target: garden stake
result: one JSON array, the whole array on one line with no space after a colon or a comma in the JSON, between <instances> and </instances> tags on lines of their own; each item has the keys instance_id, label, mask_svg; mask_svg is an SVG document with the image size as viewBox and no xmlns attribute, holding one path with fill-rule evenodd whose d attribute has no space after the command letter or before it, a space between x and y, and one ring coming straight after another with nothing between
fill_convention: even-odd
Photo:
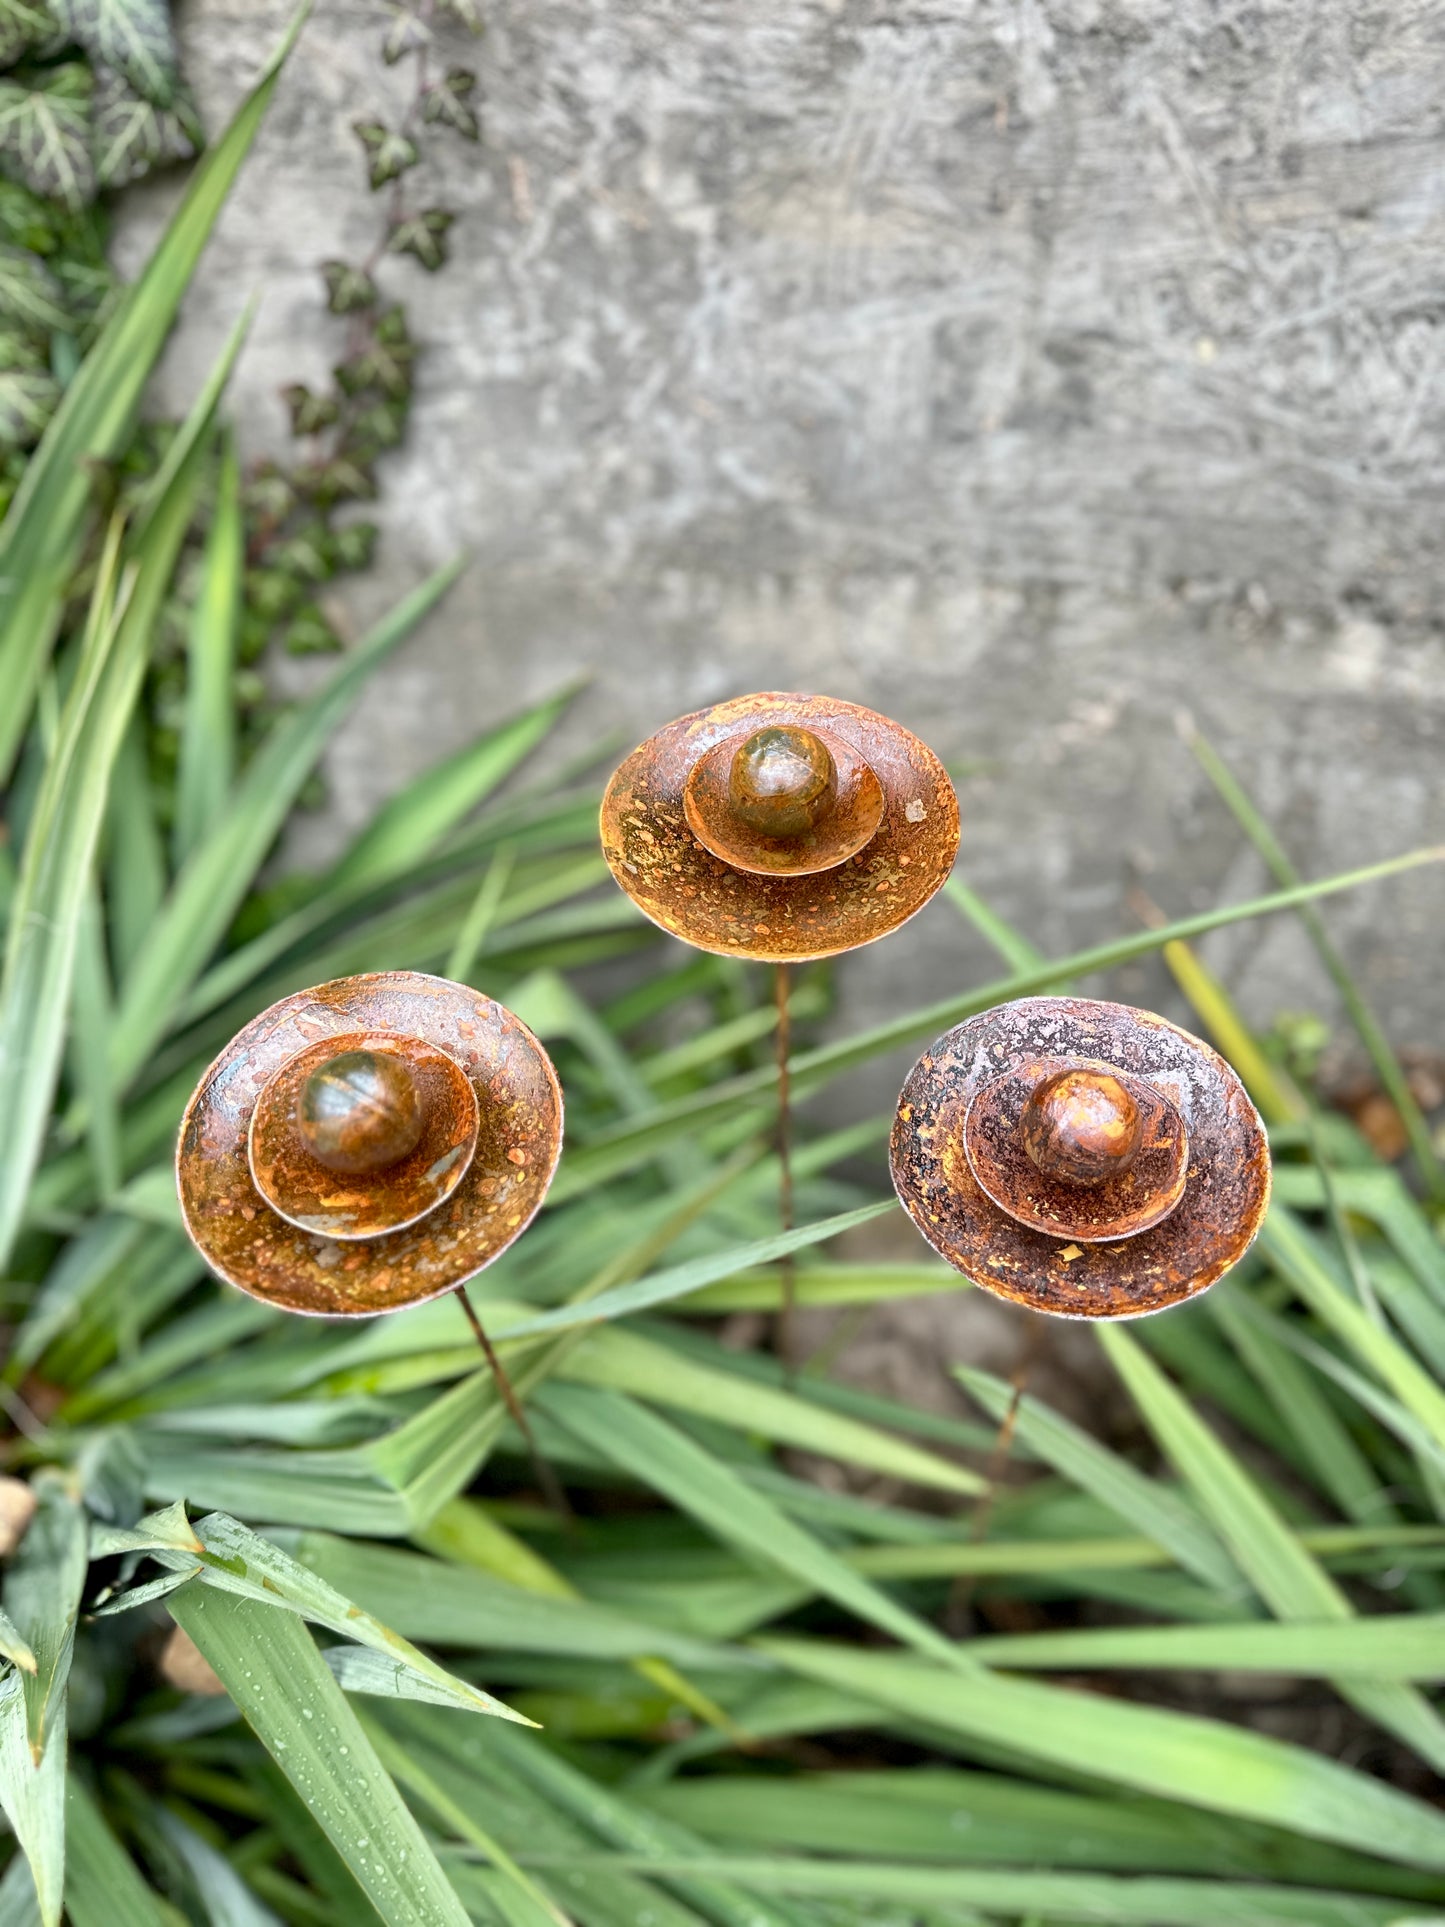
<instances>
[{"instance_id":1,"label":"garden stake","mask_svg":"<svg viewBox=\"0 0 1445 1927\"><path fill-rule=\"evenodd\" d=\"M947 1032L916 1064L901 1093L890 1144L893 1180L902 1204L930 1244L973 1283L1037 1311L1075 1318L1129 1318L1168 1308L1204 1291L1242 1257L1262 1223L1270 1192L1270 1161L1265 1130L1235 1071L1206 1044L1154 1014L1116 1003L1038 996L999 1006Z\"/></svg>"},{"instance_id":2,"label":"garden stake","mask_svg":"<svg viewBox=\"0 0 1445 1927\"><path fill-rule=\"evenodd\" d=\"M510 1246L539 1210L561 1154L562 1096L550 1059L535 1037L509 1010L467 986L418 972L397 971L344 978L289 996L262 1013L235 1036L205 1073L185 1112L176 1159L184 1228L212 1271L245 1292L282 1309L308 1315L359 1317L400 1310L454 1291L528 1450L545 1494L566 1513L559 1483L541 1456L514 1388L465 1290L465 1284Z\"/></svg>"},{"instance_id":3,"label":"garden stake","mask_svg":"<svg viewBox=\"0 0 1445 1927\"><path fill-rule=\"evenodd\" d=\"M705 952L774 964L781 1225L792 1227L789 964L841 954L890 933L923 907L948 877L959 841L958 803L947 774L931 751L903 727L866 708L824 697L763 693L731 700L677 719L642 744L615 772L604 798L600 820L604 855L619 885L660 928ZM782 1304L777 1338L785 1364L793 1366L794 1261L780 1261Z\"/></svg>"},{"instance_id":4,"label":"garden stake","mask_svg":"<svg viewBox=\"0 0 1445 1927\"><path fill-rule=\"evenodd\" d=\"M785 1233L793 1228L793 1191L791 1161L790 966L780 962L773 967L776 1012L775 1049L778 1083L778 1106L776 1139L779 1167L779 1229ZM796 1358L796 1270L794 1254L788 1253L778 1262L782 1301L779 1331L779 1349L790 1377L794 1370Z\"/></svg>"}]
</instances>

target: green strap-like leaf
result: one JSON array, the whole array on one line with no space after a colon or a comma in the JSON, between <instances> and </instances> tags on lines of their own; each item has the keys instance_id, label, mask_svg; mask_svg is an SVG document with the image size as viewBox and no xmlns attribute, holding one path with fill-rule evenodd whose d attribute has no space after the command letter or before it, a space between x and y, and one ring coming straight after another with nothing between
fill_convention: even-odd
<instances>
[{"instance_id":1,"label":"green strap-like leaf","mask_svg":"<svg viewBox=\"0 0 1445 1927\"><path fill-rule=\"evenodd\" d=\"M0 690L0 783L4 783L29 717L34 693L55 638L66 586L87 527L94 463L112 461L129 439L142 392L203 248L266 109L301 20L299 16L216 147L195 169L183 200L142 275L130 286L74 379L27 470L0 533Z\"/></svg>"},{"instance_id":2,"label":"green strap-like leaf","mask_svg":"<svg viewBox=\"0 0 1445 1927\"><path fill-rule=\"evenodd\" d=\"M438 571L399 604L348 657L331 681L274 727L234 789L225 814L183 867L122 988L114 1033L112 1069L120 1087L135 1075L171 1022L183 996L221 939L321 750L373 671L394 651L453 582L465 563L459 560Z\"/></svg>"},{"instance_id":3,"label":"green strap-like leaf","mask_svg":"<svg viewBox=\"0 0 1445 1927\"><path fill-rule=\"evenodd\" d=\"M425 1839L298 1615L196 1584L171 1594L166 1606L220 1678L250 1725L333 1844L387 1927L468 1927L468 1918Z\"/></svg>"}]
</instances>

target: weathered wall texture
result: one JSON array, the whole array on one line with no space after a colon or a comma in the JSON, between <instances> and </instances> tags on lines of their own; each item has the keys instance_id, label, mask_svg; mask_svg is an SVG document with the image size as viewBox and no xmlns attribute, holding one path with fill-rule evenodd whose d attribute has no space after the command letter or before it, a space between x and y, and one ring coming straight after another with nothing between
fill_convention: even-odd
<instances>
[{"instance_id":1,"label":"weathered wall texture","mask_svg":"<svg viewBox=\"0 0 1445 1927\"><path fill-rule=\"evenodd\" d=\"M484 144L434 144L459 263L432 281L404 262L388 268L427 343L413 440L387 471L384 564L352 600L359 621L461 545L478 557L462 586L367 698L330 765L343 819L492 718L587 668L598 678L579 728L644 733L678 711L753 686L825 689L890 710L963 764L965 873L1044 946L1062 948L1128 928L1131 881L1177 913L1260 888L1263 875L1177 741L1173 719L1185 707L1214 733L1312 873L1445 837L1441 481L1445 468L1445 13L1425 0L552 0L491 0L487 38L452 50L483 77ZM317 313L315 262L368 247L375 219L348 124L386 98L374 47L384 8L319 0L167 364L168 395L188 395L250 290L267 297L240 380L242 431L252 452L281 437L280 382L323 374L336 341ZM1401 1042L1445 1038L1444 880L1429 871L1337 903L1329 915ZM938 903L908 932L848 966L857 1017L993 974L982 946ZM188 62L214 128L279 27L291 0L194 0L184 19ZM1256 1016L1328 999L1299 936L1280 920L1209 942ZM136 201L121 246L134 261L162 212L158 196ZM1142 969L1115 984L1140 1000L1168 993Z\"/></svg>"}]
</instances>

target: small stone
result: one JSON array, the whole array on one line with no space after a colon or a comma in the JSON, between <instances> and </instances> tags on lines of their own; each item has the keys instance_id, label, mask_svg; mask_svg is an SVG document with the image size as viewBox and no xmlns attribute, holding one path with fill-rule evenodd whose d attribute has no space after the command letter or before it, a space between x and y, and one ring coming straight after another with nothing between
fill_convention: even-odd
<instances>
[{"instance_id":1,"label":"small stone","mask_svg":"<svg viewBox=\"0 0 1445 1927\"><path fill-rule=\"evenodd\" d=\"M31 1486L25 1481L13 1477L0 1475L0 1557L9 1557L20 1544L35 1512L37 1503Z\"/></svg>"},{"instance_id":2,"label":"small stone","mask_svg":"<svg viewBox=\"0 0 1445 1927\"><path fill-rule=\"evenodd\" d=\"M215 1697L224 1696L228 1690L189 1635L177 1625L172 1631L161 1653L158 1669L162 1677L170 1686L183 1693Z\"/></svg>"}]
</instances>

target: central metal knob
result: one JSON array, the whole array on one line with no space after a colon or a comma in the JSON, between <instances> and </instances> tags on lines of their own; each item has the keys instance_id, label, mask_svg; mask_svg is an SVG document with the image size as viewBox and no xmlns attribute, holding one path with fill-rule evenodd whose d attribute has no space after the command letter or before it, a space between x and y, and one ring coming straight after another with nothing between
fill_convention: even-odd
<instances>
[{"instance_id":1,"label":"central metal knob","mask_svg":"<svg viewBox=\"0 0 1445 1927\"><path fill-rule=\"evenodd\" d=\"M812 732L795 726L772 726L757 731L740 746L731 763L728 789L730 806L735 817L757 832L774 837L800 836L815 828L834 805L837 782L834 760L826 744Z\"/></svg>"},{"instance_id":2,"label":"central metal knob","mask_svg":"<svg viewBox=\"0 0 1445 1927\"><path fill-rule=\"evenodd\" d=\"M1019 1128L1023 1146L1035 1166L1048 1177L1088 1188L1127 1174L1141 1149L1142 1131L1138 1104L1119 1079L1106 1071L1080 1068L1060 1071L1042 1081L1026 1101Z\"/></svg>"},{"instance_id":3,"label":"central metal knob","mask_svg":"<svg viewBox=\"0 0 1445 1927\"><path fill-rule=\"evenodd\" d=\"M399 1162L417 1147L426 1121L418 1079L404 1059L388 1052L352 1049L327 1060L308 1076L297 1101L296 1126L311 1156L330 1170L352 1176L381 1171Z\"/></svg>"}]
</instances>

